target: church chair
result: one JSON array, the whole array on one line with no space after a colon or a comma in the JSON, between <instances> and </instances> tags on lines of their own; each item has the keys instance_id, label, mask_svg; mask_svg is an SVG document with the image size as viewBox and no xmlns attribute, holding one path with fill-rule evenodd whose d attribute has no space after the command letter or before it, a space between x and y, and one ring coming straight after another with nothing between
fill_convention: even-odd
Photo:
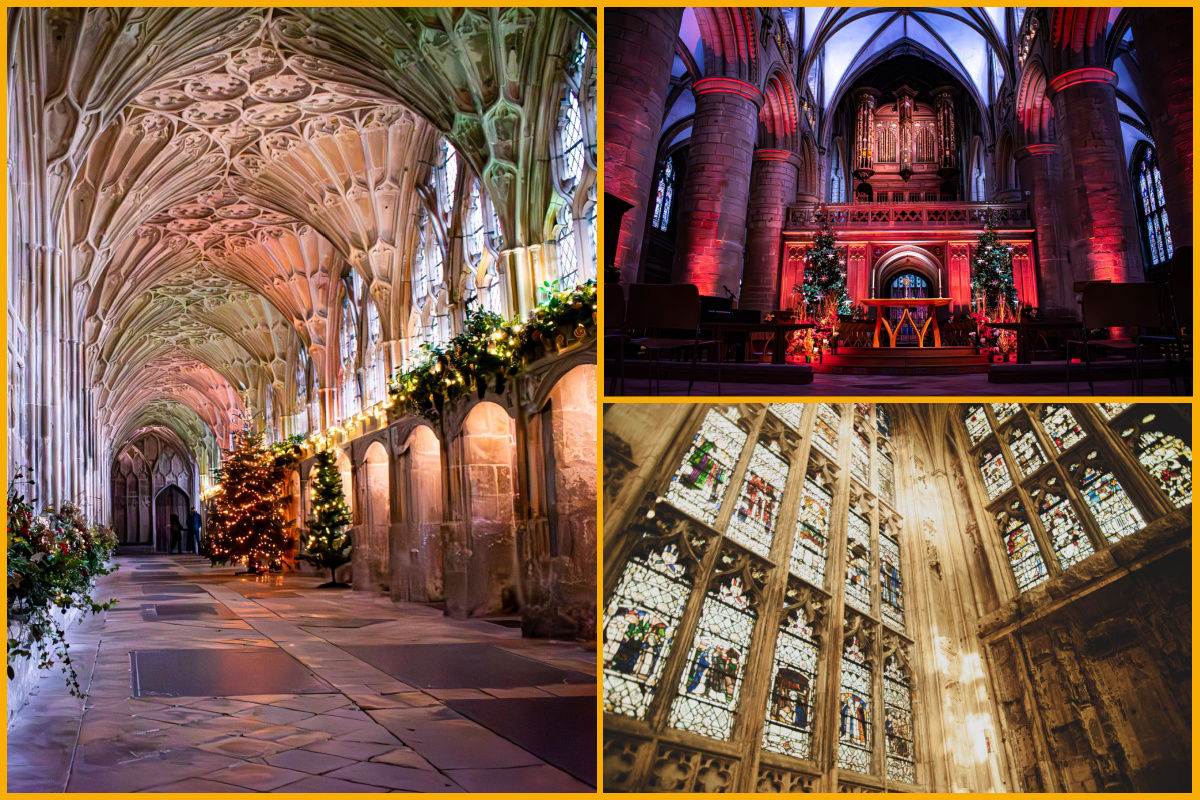
<instances>
[{"instance_id":1,"label":"church chair","mask_svg":"<svg viewBox=\"0 0 1200 800\"><path fill-rule=\"evenodd\" d=\"M620 283L606 283L604 287L604 339L606 351L611 345L616 347L616 375L612 377L609 389L610 394L619 381L621 395L625 393L625 384L623 370L625 345L629 338L625 330L626 308L624 289Z\"/></svg>"},{"instance_id":2,"label":"church chair","mask_svg":"<svg viewBox=\"0 0 1200 800\"><path fill-rule=\"evenodd\" d=\"M647 336L631 339L630 343L645 351L648 358L648 366L653 364L653 376L648 370L648 394L656 384L661 395L661 358L663 354L682 349L692 348L692 365L687 392L689 396L695 379L699 351L703 347L714 347L719 343L714 339L700 340L700 298L698 288L692 284L631 284L625 318L626 329L646 330ZM654 335L669 329L691 332L688 338ZM721 353L717 355L718 396L721 392Z\"/></svg>"},{"instance_id":3,"label":"church chair","mask_svg":"<svg viewBox=\"0 0 1200 800\"><path fill-rule=\"evenodd\" d=\"M1178 386L1174 369L1173 357L1179 359L1185 395L1191 395L1192 325L1193 300L1192 289L1192 246L1187 246L1176 249L1168 265L1165 289L1163 316L1168 323L1168 329L1162 336L1145 336L1141 340L1149 345L1157 345L1162 349L1172 394L1178 394Z\"/></svg>"},{"instance_id":4,"label":"church chair","mask_svg":"<svg viewBox=\"0 0 1200 800\"><path fill-rule=\"evenodd\" d=\"M1083 287L1081 302L1082 310L1082 335L1080 339L1069 338L1066 343L1067 394L1070 395L1071 350L1074 345L1082 348L1089 387L1095 396L1094 382L1091 369L1091 353L1093 348L1117 354L1129 359L1132 365L1131 394L1139 394L1142 387L1141 358L1143 343L1142 329L1162 328L1163 324L1161 309L1161 287L1154 283L1114 283L1106 282L1091 282ZM1088 340L1088 330L1106 328L1132 329L1132 334L1125 338L1094 340Z\"/></svg>"}]
</instances>

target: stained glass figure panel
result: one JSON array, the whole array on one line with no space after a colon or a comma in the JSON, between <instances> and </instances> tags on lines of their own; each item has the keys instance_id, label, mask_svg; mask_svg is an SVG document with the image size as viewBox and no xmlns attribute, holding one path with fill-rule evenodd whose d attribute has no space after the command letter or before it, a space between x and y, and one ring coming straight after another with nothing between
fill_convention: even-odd
<instances>
[{"instance_id":1,"label":"stained glass figure panel","mask_svg":"<svg viewBox=\"0 0 1200 800\"><path fill-rule=\"evenodd\" d=\"M644 558L636 557L629 561L615 591L606 607L603 650L604 668L604 705L607 712L642 718L655 692L692 584L683 565L677 562L678 551L673 544Z\"/></svg>"},{"instance_id":2,"label":"stained glass figure panel","mask_svg":"<svg viewBox=\"0 0 1200 800\"><path fill-rule=\"evenodd\" d=\"M688 452L672 480L665 497L666 501L706 524L712 525L719 514L729 479L735 468L748 434L736 424L733 411L728 414L715 408L708 412Z\"/></svg>"},{"instance_id":3,"label":"stained glass figure panel","mask_svg":"<svg viewBox=\"0 0 1200 800\"><path fill-rule=\"evenodd\" d=\"M878 464L879 493L889 503L894 506L896 502L895 493L895 474L893 462L884 447L879 447L877 452Z\"/></svg>"},{"instance_id":4,"label":"stained glass figure panel","mask_svg":"<svg viewBox=\"0 0 1200 800\"><path fill-rule=\"evenodd\" d=\"M802 415L804 408L804 404L796 403L775 403L770 405L770 410L782 421L794 429L799 429Z\"/></svg>"},{"instance_id":5,"label":"stained glass figure panel","mask_svg":"<svg viewBox=\"0 0 1200 800\"><path fill-rule=\"evenodd\" d=\"M879 403L876 407L876 426L879 433L886 438L890 438L891 428L891 423L889 414L888 414L886 405Z\"/></svg>"},{"instance_id":6,"label":"stained glass figure panel","mask_svg":"<svg viewBox=\"0 0 1200 800\"><path fill-rule=\"evenodd\" d=\"M1016 414L1020 406L1016 403L991 403L993 410L999 423L1003 423Z\"/></svg>"},{"instance_id":7,"label":"stained glass figure panel","mask_svg":"<svg viewBox=\"0 0 1200 800\"><path fill-rule=\"evenodd\" d=\"M1051 490L1037 489L1033 494L1040 519L1062 568L1064 572L1076 563L1093 554L1094 550L1071 503L1066 497Z\"/></svg>"},{"instance_id":8,"label":"stained glass figure panel","mask_svg":"<svg viewBox=\"0 0 1200 800\"><path fill-rule=\"evenodd\" d=\"M1021 475L1027 478L1043 466L1046 462L1045 456L1037 440L1035 435L1031 429L1026 429L1017 433L1011 441L1010 448Z\"/></svg>"},{"instance_id":9,"label":"stained glass figure panel","mask_svg":"<svg viewBox=\"0 0 1200 800\"><path fill-rule=\"evenodd\" d=\"M1067 406L1059 405L1048 405L1043 412L1042 421L1044 429L1060 454L1065 452L1075 444L1084 439L1086 435L1078 423L1073 413Z\"/></svg>"},{"instance_id":10,"label":"stained glass figure panel","mask_svg":"<svg viewBox=\"0 0 1200 800\"><path fill-rule=\"evenodd\" d=\"M1008 519L1004 526L1003 537L1006 550L1019 592L1023 592L1043 581L1048 577L1048 572L1039 550L1029 523L1019 517L1013 516Z\"/></svg>"},{"instance_id":11,"label":"stained glass figure panel","mask_svg":"<svg viewBox=\"0 0 1200 800\"><path fill-rule=\"evenodd\" d=\"M838 432L841 419L840 414L835 407L827 403L819 403L813 433L813 444L827 455L833 458L837 458Z\"/></svg>"},{"instance_id":12,"label":"stained glass figure panel","mask_svg":"<svg viewBox=\"0 0 1200 800\"><path fill-rule=\"evenodd\" d=\"M990 499L994 499L1000 496L1012 486L1012 480L1004 462L1003 456L999 450L989 450L983 454L980 464L981 473Z\"/></svg>"},{"instance_id":13,"label":"stained glass figure panel","mask_svg":"<svg viewBox=\"0 0 1200 800\"><path fill-rule=\"evenodd\" d=\"M871 612L871 590L869 576L871 556L870 531L869 521L850 510L847 531L847 576L845 590L846 603L868 614Z\"/></svg>"},{"instance_id":14,"label":"stained glass figure panel","mask_svg":"<svg viewBox=\"0 0 1200 800\"><path fill-rule=\"evenodd\" d=\"M824 588L824 581L832 499L830 494L811 478L807 478L804 483L802 498L793 543L791 562L792 573L818 587Z\"/></svg>"},{"instance_id":15,"label":"stained glass figure panel","mask_svg":"<svg viewBox=\"0 0 1200 800\"><path fill-rule=\"evenodd\" d=\"M721 740L728 739L733 724L744 671L746 651L751 640L755 623L755 616L749 607L739 578L733 578L729 584L723 585L705 598L692 649L671 711L669 724L673 727Z\"/></svg>"},{"instance_id":16,"label":"stained glass figure panel","mask_svg":"<svg viewBox=\"0 0 1200 800\"><path fill-rule=\"evenodd\" d=\"M964 421L969 440L972 447L984 439L991 431L991 426L983 406L977 405L969 407Z\"/></svg>"},{"instance_id":17,"label":"stained glass figure panel","mask_svg":"<svg viewBox=\"0 0 1200 800\"><path fill-rule=\"evenodd\" d=\"M851 475L864 486L869 486L869 439L857 425L853 428L851 443Z\"/></svg>"},{"instance_id":18,"label":"stained glass figure panel","mask_svg":"<svg viewBox=\"0 0 1200 800\"><path fill-rule=\"evenodd\" d=\"M786 619L777 636L763 737L763 747L770 751L806 760L812 757L811 740L818 651L811 628L799 619L796 613Z\"/></svg>"},{"instance_id":19,"label":"stained glass figure panel","mask_svg":"<svg viewBox=\"0 0 1200 800\"><path fill-rule=\"evenodd\" d=\"M726 533L732 538L762 556L767 557L775 534L780 502L787 479L789 465L783 458L762 444L756 442L735 509Z\"/></svg>"},{"instance_id":20,"label":"stained glass figure panel","mask_svg":"<svg viewBox=\"0 0 1200 800\"><path fill-rule=\"evenodd\" d=\"M1165 492L1175 507L1180 508L1192 502L1192 487L1190 467L1192 459L1190 447L1178 437L1160 430L1144 430L1132 444L1138 459ZM1133 433L1132 429L1122 433L1122 438L1129 442ZM1154 414L1142 420L1144 424L1154 421Z\"/></svg>"},{"instance_id":21,"label":"stained glass figure panel","mask_svg":"<svg viewBox=\"0 0 1200 800\"><path fill-rule=\"evenodd\" d=\"M908 679L901 670L896 659L892 657L885 666L884 676L885 730L885 750L887 758L887 779L911 784L915 782L912 702Z\"/></svg>"},{"instance_id":22,"label":"stained glass figure panel","mask_svg":"<svg viewBox=\"0 0 1200 800\"><path fill-rule=\"evenodd\" d=\"M844 648L841 669L841 685L839 723L838 767L867 774L871 772L873 701L872 672L856 642L852 640Z\"/></svg>"},{"instance_id":23,"label":"stained glass figure panel","mask_svg":"<svg viewBox=\"0 0 1200 800\"><path fill-rule=\"evenodd\" d=\"M1088 509L1108 541L1114 543L1144 527L1145 523L1141 515L1111 471L1083 466L1084 474L1080 484L1080 489Z\"/></svg>"},{"instance_id":24,"label":"stained glass figure panel","mask_svg":"<svg viewBox=\"0 0 1200 800\"><path fill-rule=\"evenodd\" d=\"M1097 404L1105 418L1111 420L1117 416L1132 405L1131 403L1102 402Z\"/></svg>"},{"instance_id":25,"label":"stained glass figure panel","mask_svg":"<svg viewBox=\"0 0 1200 800\"><path fill-rule=\"evenodd\" d=\"M899 543L882 532L879 538L880 555L881 609L884 621L900 631L905 631L905 620L903 596L903 586L901 574Z\"/></svg>"}]
</instances>

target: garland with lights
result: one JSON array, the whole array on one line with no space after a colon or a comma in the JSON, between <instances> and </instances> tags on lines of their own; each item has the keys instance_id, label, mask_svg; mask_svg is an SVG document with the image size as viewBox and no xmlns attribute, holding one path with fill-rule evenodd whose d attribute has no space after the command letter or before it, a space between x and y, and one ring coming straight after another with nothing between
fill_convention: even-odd
<instances>
[{"instance_id":1,"label":"garland with lights","mask_svg":"<svg viewBox=\"0 0 1200 800\"><path fill-rule=\"evenodd\" d=\"M286 459L291 457L291 447L282 459L264 445L262 435L251 431L247 421L236 435L233 449L228 453L218 474L219 490L213 498L208 515L208 533L202 549L213 565L229 563L245 563L249 573L260 573L282 570L282 549L287 540L284 528L284 476Z\"/></svg>"},{"instance_id":2,"label":"garland with lights","mask_svg":"<svg viewBox=\"0 0 1200 800\"><path fill-rule=\"evenodd\" d=\"M496 394L502 394L508 381L537 359L594 335L596 322L596 283L591 281L569 290L557 291L555 282L546 282L542 288L548 299L534 310L525 322L504 323L501 317L491 312L477 311L468 316L464 332L451 339L444 347L421 344L422 360L409 371L393 375L389 382L392 409L409 407L422 416L433 418L441 415L446 405L468 397L473 392L482 399L490 385Z\"/></svg>"},{"instance_id":3,"label":"garland with lights","mask_svg":"<svg viewBox=\"0 0 1200 800\"><path fill-rule=\"evenodd\" d=\"M306 541L306 552L298 557L319 569L329 569L331 580L317 588L341 588L349 585L336 580L336 571L338 567L350 562L352 545L346 529L352 524L352 517L345 501L341 476L331 450L320 450L316 456L316 468L313 474L312 505L314 514L308 521L308 537Z\"/></svg>"}]
</instances>

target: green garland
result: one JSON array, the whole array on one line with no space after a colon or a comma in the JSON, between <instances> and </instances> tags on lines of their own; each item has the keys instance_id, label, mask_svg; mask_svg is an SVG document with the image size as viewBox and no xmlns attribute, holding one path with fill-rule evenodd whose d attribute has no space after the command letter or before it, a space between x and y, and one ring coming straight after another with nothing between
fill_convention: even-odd
<instances>
[{"instance_id":1,"label":"green garland","mask_svg":"<svg viewBox=\"0 0 1200 800\"><path fill-rule=\"evenodd\" d=\"M481 400L490 386L497 395L503 393L509 380L521 373L525 366L542 357L595 334L596 284L591 281L569 290L558 291L555 282L546 282L542 288L548 299L538 306L523 323L516 320L506 323L495 313L477 311L468 316L464 332L454 337L442 347L422 343L423 359L411 371L394 374L388 383L392 407L396 412L405 406L428 418L440 417L445 407L475 393Z\"/></svg>"}]
</instances>

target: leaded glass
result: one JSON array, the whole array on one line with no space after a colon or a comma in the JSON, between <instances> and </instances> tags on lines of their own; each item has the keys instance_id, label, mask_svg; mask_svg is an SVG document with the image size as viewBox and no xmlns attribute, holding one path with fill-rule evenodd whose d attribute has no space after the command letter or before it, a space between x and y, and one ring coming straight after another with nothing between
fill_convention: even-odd
<instances>
[{"instance_id":1,"label":"leaded glass","mask_svg":"<svg viewBox=\"0 0 1200 800\"><path fill-rule=\"evenodd\" d=\"M1003 423L1017 413L1019 406L1017 403L991 403L993 410L999 423Z\"/></svg>"},{"instance_id":2,"label":"leaded glass","mask_svg":"<svg viewBox=\"0 0 1200 800\"><path fill-rule=\"evenodd\" d=\"M795 429L799 430L804 404L794 403L775 403L770 405L770 410L781 420L786 424Z\"/></svg>"},{"instance_id":3,"label":"leaded glass","mask_svg":"<svg viewBox=\"0 0 1200 800\"><path fill-rule=\"evenodd\" d=\"M1093 554L1094 550L1070 501L1061 493L1057 493L1053 483L1044 488L1039 488L1031 492L1041 521L1061 566L1064 571L1076 563ZM1055 484L1057 479L1051 479Z\"/></svg>"},{"instance_id":4,"label":"leaded glass","mask_svg":"<svg viewBox=\"0 0 1200 800\"><path fill-rule=\"evenodd\" d=\"M903 588L901 575L899 543L882 532L879 538L880 557L881 611L885 621L902 632L905 628L905 620L903 598Z\"/></svg>"},{"instance_id":5,"label":"leaded glass","mask_svg":"<svg viewBox=\"0 0 1200 800\"><path fill-rule=\"evenodd\" d=\"M853 430L851 453L851 475L865 486L869 486L869 439L856 424Z\"/></svg>"},{"instance_id":6,"label":"leaded glass","mask_svg":"<svg viewBox=\"0 0 1200 800\"><path fill-rule=\"evenodd\" d=\"M1190 468L1191 462L1191 448L1176 436L1160 430L1145 430L1137 437L1136 442L1131 441L1135 429L1122 432L1122 437L1133 446L1138 459L1166 493L1175 507L1180 508L1191 503L1192 489ZM1142 420L1144 425L1154 421L1154 415L1149 415Z\"/></svg>"},{"instance_id":7,"label":"leaded glass","mask_svg":"<svg viewBox=\"0 0 1200 800\"><path fill-rule=\"evenodd\" d=\"M1025 429L1018 432L1011 441L1010 446L1020 474L1024 477L1030 476L1045 464L1045 456L1031 429Z\"/></svg>"},{"instance_id":8,"label":"leaded glass","mask_svg":"<svg viewBox=\"0 0 1200 800\"><path fill-rule=\"evenodd\" d=\"M740 578L733 578L705 597L692 651L689 656L671 712L669 725L720 740L728 739L733 723L744 670L745 651L751 640L755 623L755 616L744 593Z\"/></svg>"},{"instance_id":9,"label":"leaded glass","mask_svg":"<svg viewBox=\"0 0 1200 800\"><path fill-rule=\"evenodd\" d=\"M996 498L1012 487L1012 480L1004 462L1003 454L997 449L985 451L981 457L980 470L990 499Z\"/></svg>"},{"instance_id":10,"label":"leaded glass","mask_svg":"<svg viewBox=\"0 0 1200 800\"><path fill-rule=\"evenodd\" d=\"M728 416L719 409L711 409L693 440L692 445L672 480L665 497L666 501L704 523L712 525L720 511L728 481L735 468L747 435L734 421L735 411Z\"/></svg>"},{"instance_id":11,"label":"leaded glass","mask_svg":"<svg viewBox=\"0 0 1200 800\"><path fill-rule=\"evenodd\" d=\"M890 504L895 505L895 475L893 462L881 442L877 449L879 488L880 495Z\"/></svg>"},{"instance_id":12,"label":"leaded glass","mask_svg":"<svg viewBox=\"0 0 1200 800\"><path fill-rule=\"evenodd\" d=\"M812 478L807 478L804 483L802 498L792 547L791 566L792 573L823 589L826 563L832 496Z\"/></svg>"},{"instance_id":13,"label":"leaded glass","mask_svg":"<svg viewBox=\"0 0 1200 800\"><path fill-rule=\"evenodd\" d=\"M895 657L888 660L884 670L885 736L885 750L887 758L887 779L911 784L915 782L911 689L908 680Z\"/></svg>"},{"instance_id":14,"label":"leaded glass","mask_svg":"<svg viewBox=\"0 0 1200 800\"><path fill-rule=\"evenodd\" d=\"M777 454L760 443L756 443L745 477L734 513L727 530L727 535L764 557L768 555L775 534L780 502L786 482L789 468L788 463Z\"/></svg>"},{"instance_id":15,"label":"leaded glass","mask_svg":"<svg viewBox=\"0 0 1200 800\"><path fill-rule=\"evenodd\" d=\"M1133 404L1129 403L1123 403L1101 402L1096 404L1101 410L1106 419L1111 420Z\"/></svg>"},{"instance_id":16,"label":"leaded glass","mask_svg":"<svg viewBox=\"0 0 1200 800\"><path fill-rule=\"evenodd\" d=\"M1019 592L1023 592L1048 578L1048 572L1039 550L1030 524L1018 516L1010 516L1003 525L1003 537L1007 554Z\"/></svg>"},{"instance_id":17,"label":"leaded glass","mask_svg":"<svg viewBox=\"0 0 1200 800\"><path fill-rule=\"evenodd\" d=\"M869 576L871 555L870 534L870 523L851 509L849 516L847 534L847 575L845 593L846 603L868 614L871 610L871 592Z\"/></svg>"},{"instance_id":18,"label":"leaded glass","mask_svg":"<svg viewBox=\"0 0 1200 800\"><path fill-rule=\"evenodd\" d=\"M642 718L654 694L691 587L691 582L683 565L677 562L678 551L675 545L669 545L660 552L652 552L645 557L636 556L630 560L606 608L603 651L604 665L604 705L607 712Z\"/></svg>"},{"instance_id":19,"label":"leaded glass","mask_svg":"<svg viewBox=\"0 0 1200 800\"><path fill-rule=\"evenodd\" d=\"M1043 426L1059 453L1063 453L1086 436L1076 420L1074 414L1067 406L1059 405L1048 405L1043 412L1042 419Z\"/></svg>"},{"instance_id":20,"label":"leaded glass","mask_svg":"<svg viewBox=\"0 0 1200 800\"><path fill-rule=\"evenodd\" d=\"M1140 513L1133 504L1111 471L1088 466L1074 468L1084 470L1080 485L1080 489L1090 512L1108 541L1114 543L1142 528L1145 524Z\"/></svg>"},{"instance_id":21,"label":"leaded glass","mask_svg":"<svg viewBox=\"0 0 1200 800\"><path fill-rule=\"evenodd\" d=\"M873 686L872 671L856 641L852 639L844 648L841 669L840 715L838 757L838 767L864 773L871 773Z\"/></svg>"},{"instance_id":22,"label":"leaded glass","mask_svg":"<svg viewBox=\"0 0 1200 800\"><path fill-rule=\"evenodd\" d=\"M841 417L837 409L829 403L819 403L813 433L813 443L828 456L837 458L838 433Z\"/></svg>"},{"instance_id":23,"label":"leaded glass","mask_svg":"<svg viewBox=\"0 0 1200 800\"><path fill-rule=\"evenodd\" d=\"M876 426L879 433L886 438L890 438L891 428L891 422L885 404L878 404L876 407Z\"/></svg>"},{"instance_id":24,"label":"leaded glass","mask_svg":"<svg viewBox=\"0 0 1200 800\"><path fill-rule=\"evenodd\" d=\"M803 612L788 615L780 627L776 643L763 738L763 748L778 753L804 759L811 758L812 723L818 653L811 628L801 619Z\"/></svg>"},{"instance_id":25,"label":"leaded glass","mask_svg":"<svg viewBox=\"0 0 1200 800\"><path fill-rule=\"evenodd\" d=\"M983 406L970 406L964 421L969 440L972 447L977 444L991 432L991 427Z\"/></svg>"}]
</instances>

